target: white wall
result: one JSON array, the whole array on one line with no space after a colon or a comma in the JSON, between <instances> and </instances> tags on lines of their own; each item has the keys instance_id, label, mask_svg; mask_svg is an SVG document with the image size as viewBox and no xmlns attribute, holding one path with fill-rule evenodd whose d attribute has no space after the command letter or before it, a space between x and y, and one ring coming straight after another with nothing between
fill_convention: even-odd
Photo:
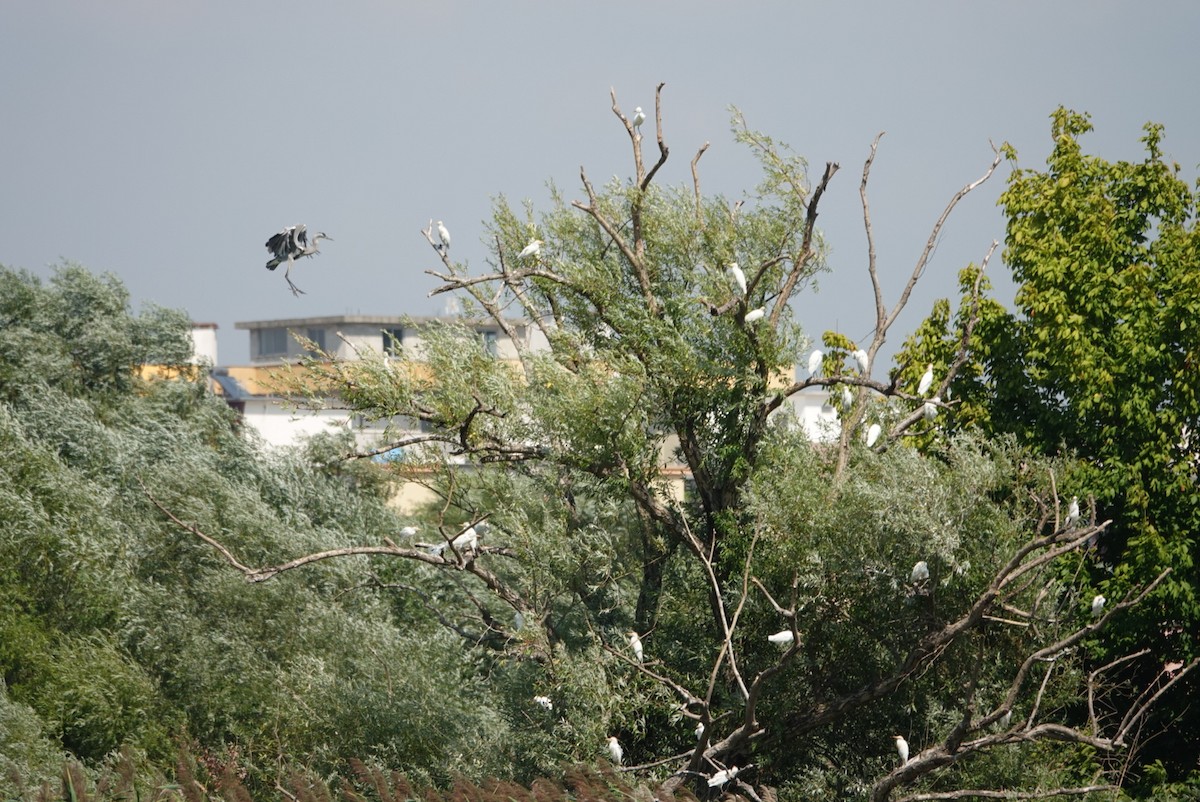
<instances>
[{"instance_id":1,"label":"white wall","mask_svg":"<svg viewBox=\"0 0 1200 802\"><path fill-rule=\"evenodd\" d=\"M210 365L216 365L218 361L217 338L217 328L215 324L194 324L190 331L192 346L192 358L188 361L192 364L206 363Z\"/></svg>"}]
</instances>

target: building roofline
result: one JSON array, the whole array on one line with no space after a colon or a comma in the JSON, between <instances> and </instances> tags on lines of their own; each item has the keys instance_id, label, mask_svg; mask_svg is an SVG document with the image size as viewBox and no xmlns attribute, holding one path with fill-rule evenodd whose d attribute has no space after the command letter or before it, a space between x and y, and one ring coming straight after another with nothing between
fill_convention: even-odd
<instances>
[{"instance_id":1,"label":"building roofline","mask_svg":"<svg viewBox=\"0 0 1200 802\"><path fill-rule=\"evenodd\" d=\"M436 322L447 322L460 321L469 325L484 325L495 324L489 319L471 319L459 317L406 315L396 316L353 314L355 315L341 315L234 322L235 329L244 330L254 330L268 328L300 328L304 327L355 324L363 324L385 326L402 326L412 324L421 325ZM513 319L506 321L515 325L525 325L527 321Z\"/></svg>"}]
</instances>

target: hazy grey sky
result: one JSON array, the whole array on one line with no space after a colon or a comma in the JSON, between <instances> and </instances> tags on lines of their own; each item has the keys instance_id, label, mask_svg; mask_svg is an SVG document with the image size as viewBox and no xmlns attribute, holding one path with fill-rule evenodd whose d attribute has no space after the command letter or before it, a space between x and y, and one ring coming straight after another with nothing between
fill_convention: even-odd
<instances>
[{"instance_id":1,"label":"hazy grey sky","mask_svg":"<svg viewBox=\"0 0 1200 802\"><path fill-rule=\"evenodd\" d=\"M1200 107L1193 94L1200 69L1200 3L1188 2L830 2L349 2L214 0L6 0L0 12L0 263L46 275L63 259L121 276L137 305L150 301L219 325L221 363L248 361L248 338L233 322L312 315L434 313L442 303L428 299L435 258L419 232L431 218L444 219L453 236L453 254L483 268L482 223L496 194L546 209L548 180L577 198L580 165L598 180L630 173L627 138L608 107L610 86L626 110L652 106L654 85L664 80L664 123L672 158L660 176L665 183L690 183L689 160L704 141L713 143L701 163L704 190L735 196L759 181L754 162L730 137L728 106L737 104L754 126L807 156L815 179L827 160L842 164L823 204L820 224L832 249L833 273L795 307L812 336L835 326L856 339L868 335L872 321L858 183L873 135L887 130L872 173L871 200L880 264L892 301L950 195L983 172L993 156L988 141L1014 143L1027 166L1041 166L1050 149L1048 114L1060 104L1092 114L1097 130L1085 144L1108 159L1139 158L1141 126L1150 120L1166 124L1165 150L1194 178L1200 155ZM959 205L910 311L893 331L891 349L927 313L931 298L953 294L955 272L1004 235L996 200L1008 175L1004 167L988 185ZM296 221L333 235L320 257L299 264L292 276L308 294L295 299L279 274L264 270L266 237Z\"/></svg>"}]
</instances>

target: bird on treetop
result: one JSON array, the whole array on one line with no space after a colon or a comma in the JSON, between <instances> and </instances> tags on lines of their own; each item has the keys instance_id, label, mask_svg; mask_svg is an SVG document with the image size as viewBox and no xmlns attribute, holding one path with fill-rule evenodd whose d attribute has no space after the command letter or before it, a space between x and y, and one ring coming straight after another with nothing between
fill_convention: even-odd
<instances>
[{"instance_id":1,"label":"bird on treetop","mask_svg":"<svg viewBox=\"0 0 1200 802\"><path fill-rule=\"evenodd\" d=\"M730 279L738 290L740 296L745 297L747 290L747 281L744 273L738 264L735 262L729 265L726 271Z\"/></svg>"},{"instance_id":2,"label":"bird on treetop","mask_svg":"<svg viewBox=\"0 0 1200 802\"><path fill-rule=\"evenodd\" d=\"M530 257L536 257L540 252L540 248L543 243L540 239L534 239L518 254L518 258L522 259Z\"/></svg>"},{"instance_id":3,"label":"bird on treetop","mask_svg":"<svg viewBox=\"0 0 1200 802\"><path fill-rule=\"evenodd\" d=\"M634 109L634 115L632 120L632 124L635 129L638 129L638 133L640 134L640 128L645 120L645 115L641 107L639 106Z\"/></svg>"},{"instance_id":4,"label":"bird on treetop","mask_svg":"<svg viewBox=\"0 0 1200 802\"><path fill-rule=\"evenodd\" d=\"M440 245L439 249L442 254L447 254L451 241L449 232L442 221L438 220L436 224L438 236L440 241Z\"/></svg>"},{"instance_id":5,"label":"bird on treetop","mask_svg":"<svg viewBox=\"0 0 1200 802\"><path fill-rule=\"evenodd\" d=\"M852 355L857 365L860 375L866 376L869 372L869 357L866 351L860 348L854 350Z\"/></svg>"},{"instance_id":6,"label":"bird on treetop","mask_svg":"<svg viewBox=\"0 0 1200 802\"><path fill-rule=\"evenodd\" d=\"M811 376L816 376L822 367L823 359L823 352L817 348L810 356L808 362L808 369Z\"/></svg>"},{"instance_id":7,"label":"bird on treetop","mask_svg":"<svg viewBox=\"0 0 1200 802\"><path fill-rule=\"evenodd\" d=\"M932 362L930 363L919 381L918 390L918 395L923 396L931 388L934 378Z\"/></svg>"}]
</instances>

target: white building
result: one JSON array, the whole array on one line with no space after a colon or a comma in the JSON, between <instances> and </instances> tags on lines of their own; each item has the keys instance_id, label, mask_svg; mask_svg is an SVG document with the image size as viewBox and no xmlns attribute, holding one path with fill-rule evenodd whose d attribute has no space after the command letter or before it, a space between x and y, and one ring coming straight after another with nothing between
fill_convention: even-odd
<instances>
[{"instance_id":1,"label":"white building","mask_svg":"<svg viewBox=\"0 0 1200 802\"><path fill-rule=\"evenodd\" d=\"M217 367L211 372L214 389L240 414L244 424L254 430L270 447L297 446L310 436L331 430L352 431L360 451L367 452L418 428L412 420L396 420L391 432L385 432L388 422L370 422L339 407L338 398L328 398L319 410L298 404L282 386L281 374L303 370L302 360L320 351L338 360L355 360L367 354L420 354L423 329L448 318L346 315L239 322L234 327L249 332L251 365ZM838 416L828 402L828 391L815 388L792 396L783 408L814 442L828 442L838 437ZM517 360L517 347L495 322L452 318L476 329L482 347L499 360ZM670 441L663 447L663 477L673 493L682 494L690 473L675 459ZM509 321L509 328L532 349L548 347L539 328L522 321ZM397 505L410 508L426 498L418 483L407 482L397 495ZM203 324L192 335L199 346L207 329ZM781 385L790 382L791 376L780 376ZM212 358L215 364L215 331Z\"/></svg>"},{"instance_id":2,"label":"white building","mask_svg":"<svg viewBox=\"0 0 1200 802\"><path fill-rule=\"evenodd\" d=\"M448 318L351 315L242 322L235 323L235 328L250 331L250 358L254 365L293 362L314 353L301 342L308 341L316 348L340 360L360 358L364 353L395 353L397 348L419 353L422 328L441 322L446 322ZM486 351L499 359L514 360L518 358L516 347L493 321L475 321L459 318L455 319L475 329ZM510 328L532 348L545 347L544 338L538 328L522 321L507 321Z\"/></svg>"},{"instance_id":3,"label":"white building","mask_svg":"<svg viewBox=\"0 0 1200 802\"><path fill-rule=\"evenodd\" d=\"M321 352L339 360L356 360L368 354L420 353L423 329L446 318L352 315L237 322L235 328L250 332L251 365L216 367L212 375L217 391L241 414L242 420L272 446L294 446L313 434L346 428L354 433L360 449L377 447L388 422L367 422L339 407L337 398L329 398L321 409L301 407L281 389L281 373L298 370L300 361ZM476 329L483 349L500 360L517 360L517 347L494 322L455 320ZM508 324L518 338L525 338L532 348L544 347L544 340L539 329L516 320Z\"/></svg>"}]
</instances>

